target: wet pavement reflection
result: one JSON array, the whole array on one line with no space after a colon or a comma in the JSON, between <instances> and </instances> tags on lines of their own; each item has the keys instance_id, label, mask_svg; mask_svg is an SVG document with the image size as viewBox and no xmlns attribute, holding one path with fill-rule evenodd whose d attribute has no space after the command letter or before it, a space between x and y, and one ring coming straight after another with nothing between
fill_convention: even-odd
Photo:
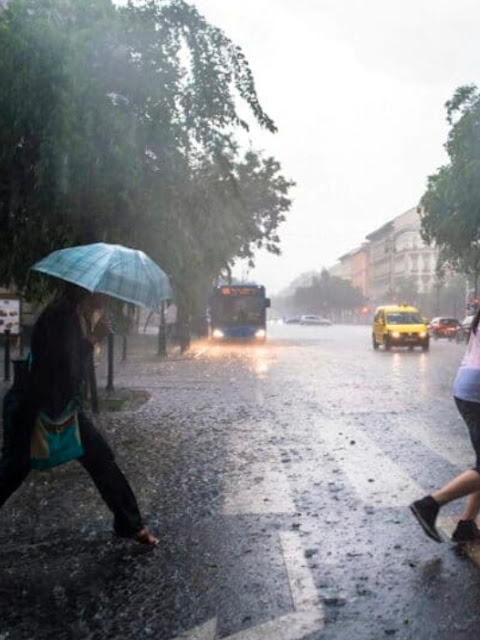
<instances>
[{"instance_id":1,"label":"wet pavement reflection","mask_svg":"<svg viewBox=\"0 0 480 640\"><path fill-rule=\"evenodd\" d=\"M187 357L156 358L154 340L139 344L126 361L117 363L117 385L150 390L151 399L138 410L104 414L98 419L134 487L148 523L161 535L161 546L152 552L112 537L110 515L79 465L72 463L48 473L32 473L23 487L2 509L0 523L0 640L26 638L141 638L216 640L343 639L377 640L386 636L415 640L476 638L480 617L478 568L447 545L434 544L423 535L407 509L408 503L473 463L468 437L451 398L451 386L464 346L442 341L432 344L430 352L372 349L369 326L306 327L272 324L266 343L251 345L195 342ZM449 512L455 515L460 505L452 505Z\"/></svg>"}]
</instances>

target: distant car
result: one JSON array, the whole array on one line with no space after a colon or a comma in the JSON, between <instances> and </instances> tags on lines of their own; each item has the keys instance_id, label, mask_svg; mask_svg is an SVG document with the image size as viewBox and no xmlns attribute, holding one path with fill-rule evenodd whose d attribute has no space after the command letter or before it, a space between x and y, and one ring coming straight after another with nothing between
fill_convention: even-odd
<instances>
[{"instance_id":1,"label":"distant car","mask_svg":"<svg viewBox=\"0 0 480 640\"><path fill-rule=\"evenodd\" d=\"M455 335L455 339L457 343L463 342L467 342L470 332L471 326L472 320L473 322L474 315L468 315L460 322L460 326L458 327Z\"/></svg>"},{"instance_id":2,"label":"distant car","mask_svg":"<svg viewBox=\"0 0 480 640\"><path fill-rule=\"evenodd\" d=\"M302 315L300 318L300 325L316 325L329 326L332 324L330 320L324 317L316 315Z\"/></svg>"},{"instance_id":3,"label":"distant car","mask_svg":"<svg viewBox=\"0 0 480 640\"><path fill-rule=\"evenodd\" d=\"M457 331L460 326L460 323L458 319L449 317L434 317L429 324L429 333L435 340L443 338L450 340L454 340L456 337Z\"/></svg>"},{"instance_id":4,"label":"distant car","mask_svg":"<svg viewBox=\"0 0 480 640\"><path fill-rule=\"evenodd\" d=\"M292 317L286 318L284 321L285 324L300 324L301 318L300 316L294 316Z\"/></svg>"}]
</instances>

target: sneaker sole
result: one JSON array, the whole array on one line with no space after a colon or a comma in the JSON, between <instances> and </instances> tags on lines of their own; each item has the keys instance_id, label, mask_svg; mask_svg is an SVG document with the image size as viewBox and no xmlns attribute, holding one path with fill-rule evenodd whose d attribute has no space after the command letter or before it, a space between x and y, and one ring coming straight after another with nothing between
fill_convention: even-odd
<instances>
[{"instance_id":1,"label":"sneaker sole","mask_svg":"<svg viewBox=\"0 0 480 640\"><path fill-rule=\"evenodd\" d=\"M452 534L451 541L458 544L462 544L472 543L479 544L480 542L480 536L470 537L460 537L456 536L455 538Z\"/></svg>"},{"instance_id":2,"label":"sneaker sole","mask_svg":"<svg viewBox=\"0 0 480 640\"><path fill-rule=\"evenodd\" d=\"M410 505L410 509L427 536L439 543L443 542L442 538L436 529L432 527L423 519L421 515L416 508L414 504Z\"/></svg>"},{"instance_id":3,"label":"sneaker sole","mask_svg":"<svg viewBox=\"0 0 480 640\"><path fill-rule=\"evenodd\" d=\"M480 543L480 538L471 538L465 539L467 538L459 539L451 537L451 542L457 544L475 544L477 547Z\"/></svg>"}]
</instances>

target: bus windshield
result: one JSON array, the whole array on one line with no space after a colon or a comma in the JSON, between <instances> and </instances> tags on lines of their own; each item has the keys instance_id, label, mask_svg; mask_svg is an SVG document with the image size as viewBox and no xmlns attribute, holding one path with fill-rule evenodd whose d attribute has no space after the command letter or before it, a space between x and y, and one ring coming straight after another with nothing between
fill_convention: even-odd
<instances>
[{"instance_id":1,"label":"bus windshield","mask_svg":"<svg viewBox=\"0 0 480 640\"><path fill-rule=\"evenodd\" d=\"M264 298L257 296L220 296L215 299L214 305L215 309L215 316L219 323L223 324L238 325L261 325L263 321L264 311Z\"/></svg>"},{"instance_id":2,"label":"bus windshield","mask_svg":"<svg viewBox=\"0 0 480 640\"><path fill-rule=\"evenodd\" d=\"M266 337L266 308L270 306L270 301L266 296L264 286L253 284L234 284L232 285L220 285L214 288L210 297L210 326L212 339L251 339L264 341Z\"/></svg>"}]
</instances>

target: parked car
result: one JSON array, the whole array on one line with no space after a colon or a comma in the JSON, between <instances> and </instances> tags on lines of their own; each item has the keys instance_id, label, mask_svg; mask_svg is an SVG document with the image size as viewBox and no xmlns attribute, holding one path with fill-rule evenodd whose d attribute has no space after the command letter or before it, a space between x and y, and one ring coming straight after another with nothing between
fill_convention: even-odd
<instances>
[{"instance_id":1,"label":"parked car","mask_svg":"<svg viewBox=\"0 0 480 640\"><path fill-rule=\"evenodd\" d=\"M300 325L318 325L329 326L332 324L330 320L324 317L316 315L302 315L300 319Z\"/></svg>"},{"instance_id":2,"label":"parked car","mask_svg":"<svg viewBox=\"0 0 480 640\"><path fill-rule=\"evenodd\" d=\"M455 337L457 343L463 342L467 342L470 332L471 324L475 315L468 315L460 322L460 326L458 327L456 332Z\"/></svg>"},{"instance_id":3,"label":"parked car","mask_svg":"<svg viewBox=\"0 0 480 640\"><path fill-rule=\"evenodd\" d=\"M460 326L460 323L458 319L450 317L434 317L429 324L429 334L436 340L441 338L445 338L451 341L456 338L457 331Z\"/></svg>"}]
</instances>

